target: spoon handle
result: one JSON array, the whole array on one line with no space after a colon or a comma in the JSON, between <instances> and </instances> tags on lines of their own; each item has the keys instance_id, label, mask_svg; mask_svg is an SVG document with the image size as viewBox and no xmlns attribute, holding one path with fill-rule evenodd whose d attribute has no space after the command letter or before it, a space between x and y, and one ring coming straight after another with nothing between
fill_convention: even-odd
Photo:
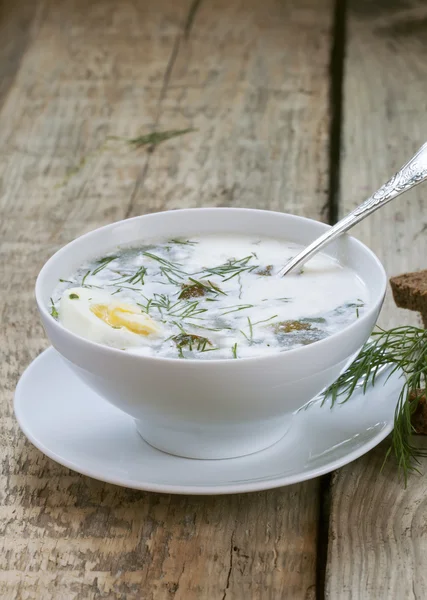
<instances>
[{"instance_id":1,"label":"spoon handle","mask_svg":"<svg viewBox=\"0 0 427 600\"><path fill-rule=\"evenodd\" d=\"M283 276L296 267L300 266L306 262L321 249L341 235L373 212L380 208L396 197L421 183L427 179L427 142L419 150L390 180L383 185L371 196L312 243L300 253L288 262L277 275Z\"/></svg>"}]
</instances>

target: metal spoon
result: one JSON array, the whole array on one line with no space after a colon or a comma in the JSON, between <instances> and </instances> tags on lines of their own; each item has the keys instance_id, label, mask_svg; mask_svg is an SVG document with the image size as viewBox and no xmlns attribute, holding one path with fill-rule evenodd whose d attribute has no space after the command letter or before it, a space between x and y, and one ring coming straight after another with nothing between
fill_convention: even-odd
<instances>
[{"instance_id":1,"label":"metal spoon","mask_svg":"<svg viewBox=\"0 0 427 600\"><path fill-rule=\"evenodd\" d=\"M278 273L279 276L284 276L292 270L301 266L324 247L376 210L382 207L390 201L414 187L427 179L427 142L419 150L389 181L382 186L371 196L326 232L288 262Z\"/></svg>"}]
</instances>

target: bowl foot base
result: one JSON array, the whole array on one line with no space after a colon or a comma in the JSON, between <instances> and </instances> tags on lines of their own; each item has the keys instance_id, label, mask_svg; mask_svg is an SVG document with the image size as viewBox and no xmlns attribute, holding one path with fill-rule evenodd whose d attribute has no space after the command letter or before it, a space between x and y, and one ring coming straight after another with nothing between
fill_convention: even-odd
<instances>
[{"instance_id":1,"label":"bowl foot base","mask_svg":"<svg viewBox=\"0 0 427 600\"><path fill-rule=\"evenodd\" d=\"M151 420L135 420L137 431L146 442L157 449L170 454L182 457L196 459L209 459L213 460L235 458L244 456L258 452L271 446L277 442L290 430L292 416L274 420L274 422L250 424L245 423L205 426L187 423L179 426L155 423Z\"/></svg>"}]
</instances>

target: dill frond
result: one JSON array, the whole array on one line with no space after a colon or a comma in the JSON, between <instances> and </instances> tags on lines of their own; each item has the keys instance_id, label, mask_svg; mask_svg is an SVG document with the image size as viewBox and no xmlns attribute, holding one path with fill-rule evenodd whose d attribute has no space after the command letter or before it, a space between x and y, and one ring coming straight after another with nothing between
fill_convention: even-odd
<instances>
[{"instance_id":1,"label":"dill frond","mask_svg":"<svg viewBox=\"0 0 427 600\"><path fill-rule=\"evenodd\" d=\"M385 461L391 454L395 456L399 469L402 473L406 484L408 475L414 471L418 471L419 458L427 455L427 451L421 449L414 446L411 441L411 435L415 432L410 419L418 404L417 390L426 388L427 378L427 330L411 326L402 326L388 330L378 328L373 332L370 340L364 346L356 359L350 366L325 392L323 402L330 398L332 406L338 401L342 403L348 400L357 387L362 386L364 394L369 385L375 385L376 378L385 367L390 367L389 376L400 369L404 373L405 379L396 407L391 445L386 454ZM410 403L409 397L414 398Z\"/></svg>"}]
</instances>

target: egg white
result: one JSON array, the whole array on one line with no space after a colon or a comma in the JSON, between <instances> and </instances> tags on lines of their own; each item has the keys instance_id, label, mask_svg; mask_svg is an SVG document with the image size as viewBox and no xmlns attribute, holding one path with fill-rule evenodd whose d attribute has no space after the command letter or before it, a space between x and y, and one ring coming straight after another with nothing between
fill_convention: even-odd
<instances>
[{"instance_id":1,"label":"egg white","mask_svg":"<svg viewBox=\"0 0 427 600\"><path fill-rule=\"evenodd\" d=\"M66 290L61 299L59 307L59 321L66 329L79 336L94 342L120 349L152 344L153 338L159 337L159 329L149 335L134 333L125 327L115 328L105 322L92 312L91 306L98 304L118 306L123 304L107 292L90 288L77 287ZM141 317L148 320L153 324L151 318L141 312ZM139 307L132 305L139 311Z\"/></svg>"}]
</instances>

